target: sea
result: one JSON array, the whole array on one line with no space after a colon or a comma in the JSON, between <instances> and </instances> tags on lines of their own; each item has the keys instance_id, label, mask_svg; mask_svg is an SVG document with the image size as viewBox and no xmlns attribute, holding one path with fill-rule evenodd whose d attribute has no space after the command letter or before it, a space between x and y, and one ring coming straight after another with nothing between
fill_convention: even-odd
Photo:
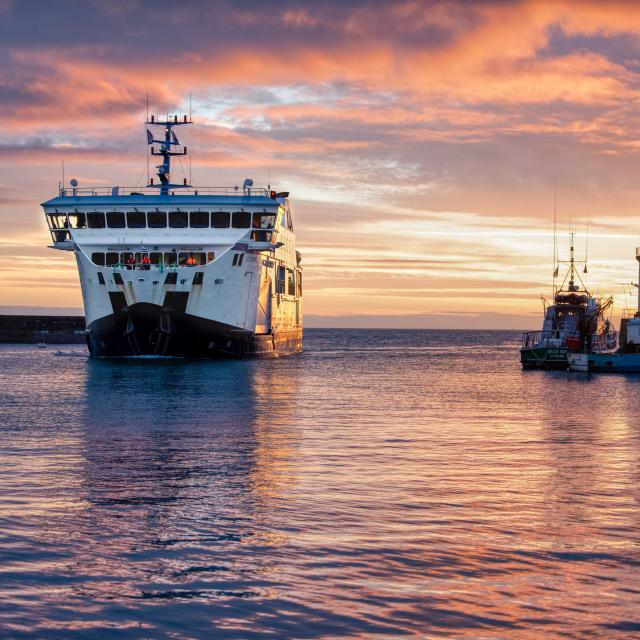
<instances>
[{"instance_id":1,"label":"sea","mask_svg":"<svg viewBox=\"0 0 640 640\"><path fill-rule=\"evenodd\" d=\"M521 371L518 333L486 331L308 330L301 355L263 360L89 359L83 345L0 345L0 638L5 639L179 639L462 638L467 639L640 638L640 377Z\"/></svg>"}]
</instances>

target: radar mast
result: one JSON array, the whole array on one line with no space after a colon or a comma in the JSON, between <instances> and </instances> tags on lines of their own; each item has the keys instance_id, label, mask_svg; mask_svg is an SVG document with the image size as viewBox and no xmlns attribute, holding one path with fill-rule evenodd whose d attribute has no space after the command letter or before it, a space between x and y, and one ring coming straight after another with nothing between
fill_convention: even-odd
<instances>
[{"instance_id":1,"label":"radar mast","mask_svg":"<svg viewBox=\"0 0 640 640\"><path fill-rule=\"evenodd\" d=\"M147 142L151 147L151 156L162 156L162 163L156 166L157 174L161 184L155 185L153 179L150 180L149 187L159 187L161 195L169 195L169 189L191 187L185 178L183 184L171 183L171 156L187 156L187 147L181 144L173 128L182 125L193 124L192 120L185 115L180 118L176 115L166 116L163 120L153 115L146 119L146 125L153 127L164 127L164 137L160 139L155 138L153 133L147 127Z\"/></svg>"}]
</instances>

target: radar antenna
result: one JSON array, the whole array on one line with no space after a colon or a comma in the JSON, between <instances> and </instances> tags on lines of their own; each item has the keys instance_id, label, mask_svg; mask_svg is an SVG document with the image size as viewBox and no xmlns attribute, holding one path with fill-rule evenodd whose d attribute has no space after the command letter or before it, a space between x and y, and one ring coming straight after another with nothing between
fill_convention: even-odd
<instances>
[{"instance_id":1,"label":"radar antenna","mask_svg":"<svg viewBox=\"0 0 640 640\"><path fill-rule=\"evenodd\" d=\"M180 144L173 127L189 124L193 122L187 115L180 117L176 115L167 116L163 119L152 115L145 120L147 125L164 128L164 139L156 139L150 130L146 129L147 142L151 147L151 156L162 156L162 163L156 166L158 178L161 184L155 185L152 177L147 186L160 188L160 195L169 195L169 189L186 188L192 187L185 178L183 184L171 183L171 156L187 156L187 147ZM172 150L173 146L177 150Z\"/></svg>"}]
</instances>

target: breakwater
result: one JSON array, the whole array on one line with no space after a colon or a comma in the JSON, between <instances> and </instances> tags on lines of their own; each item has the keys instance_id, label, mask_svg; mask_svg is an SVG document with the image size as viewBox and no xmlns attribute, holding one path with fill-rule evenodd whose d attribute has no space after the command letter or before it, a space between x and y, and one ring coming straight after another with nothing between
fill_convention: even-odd
<instances>
[{"instance_id":1,"label":"breakwater","mask_svg":"<svg viewBox=\"0 0 640 640\"><path fill-rule=\"evenodd\" d=\"M85 320L83 316L46 316L24 315L0 315L0 343L37 343L41 342L55 344L85 343Z\"/></svg>"}]
</instances>

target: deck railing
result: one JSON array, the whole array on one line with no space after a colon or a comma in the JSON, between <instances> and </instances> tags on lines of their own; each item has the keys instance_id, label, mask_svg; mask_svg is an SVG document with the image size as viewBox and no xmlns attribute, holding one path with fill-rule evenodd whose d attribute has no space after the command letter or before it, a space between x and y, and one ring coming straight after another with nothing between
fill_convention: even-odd
<instances>
[{"instance_id":1,"label":"deck railing","mask_svg":"<svg viewBox=\"0 0 640 640\"><path fill-rule=\"evenodd\" d=\"M526 332L522 334L522 348L532 348L539 345L549 347L560 347L564 346L575 345L577 341L581 343L581 334L577 331L570 333L564 331L554 330L548 331L536 331ZM618 331L611 329L606 333L593 334L592 338L592 342L591 346L593 350L607 350L616 348L618 337Z\"/></svg>"},{"instance_id":2,"label":"deck railing","mask_svg":"<svg viewBox=\"0 0 640 640\"><path fill-rule=\"evenodd\" d=\"M560 334L564 333L557 330L552 331L546 330L548 331L533 331L522 333L522 348L531 348L543 342L548 343L552 340L557 340L559 341L567 337L566 335L562 339ZM577 338L577 333L575 335Z\"/></svg>"},{"instance_id":3,"label":"deck railing","mask_svg":"<svg viewBox=\"0 0 640 640\"><path fill-rule=\"evenodd\" d=\"M117 186L109 187L78 187L70 188L59 186L59 197L94 196L156 196L161 195L159 187L121 187ZM243 188L239 186L227 187L208 187L176 186L178 187L168 189L171 195L244 195L263 196L270 197L271 191L265 188L251 188L243 192Z\"/></svg>"}]
</instances>

